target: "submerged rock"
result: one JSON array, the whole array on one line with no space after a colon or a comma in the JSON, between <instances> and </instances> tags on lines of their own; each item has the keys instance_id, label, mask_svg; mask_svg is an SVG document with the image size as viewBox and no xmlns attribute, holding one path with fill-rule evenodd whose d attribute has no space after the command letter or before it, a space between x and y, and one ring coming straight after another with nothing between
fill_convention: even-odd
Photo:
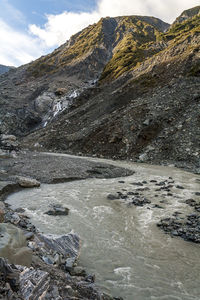
<instances>
[{"instance_id":1,"label":"submerged rock","mask_svg":"<svg viewBox=\"0 0 200 300\"><path fill-rule=\"evenodd\" d=\"M115 200L120 198L119 195L109 194L107 196L108 201L109 200Z\"/></svg>"},{"instance_id":2,"label":"submerged rock","mask_svg":"<svg viewBox=\"0 0 200 300\"><path fill-rule=\"evenodd\" d=\"M197 214L193 213L193 214L188 215L186 220L182 221L180 221L177 217L175 218L169 218L161 219L161 221L156 225L159 227L165 231L165 232L170 234L173 236L179 236L185 240L190 241L197 243L200 243L200 216Z\"/></svg>"},{"instance_id":3,"label":"submerged rock","mask_svg":"<svg viewBox=\"0 0 200 300\"><path fill-rule=\"evenodd\" d=\"M53 205L52 209L51 209L48 211L44 213L50 215L55 216L61 216L68 215L69 213L69 208L65 207L63 207L60 205Z\"/></svg>"}]
</instances>

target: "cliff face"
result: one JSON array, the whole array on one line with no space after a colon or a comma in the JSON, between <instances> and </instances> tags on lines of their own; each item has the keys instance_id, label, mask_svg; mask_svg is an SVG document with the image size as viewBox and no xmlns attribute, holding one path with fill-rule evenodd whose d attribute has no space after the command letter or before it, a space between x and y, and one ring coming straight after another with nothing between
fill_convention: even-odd
<instances>
[{"instance_id":1,"label":"cliff face","mask_svg":"<svg viewBox=\"0 0 200 300\"><path fill-rule=\"evenodd\" d=\"M8 75L3 75L1 82L1 99L7 105L3 108L6 112L0 130L20 135L30 133L34 128L39 129L23 139L23 146L40 150L64 151L70 153L79 153L109 157L136 159L148 162L163 163L175 163L179 166L186 166L195 169L198 173L200 168L199 161L200 121L199 117L200 85L200 15L193 12L196 8L191 10L192 14L187 13L187 19L177 21L171 26L155 18L133 16L101 19L97 24L92 25L75 35L65 44L52 53L28 65L21 67ZM9 109L6 97L9 97Z\"/></svg>"}]
</instances>

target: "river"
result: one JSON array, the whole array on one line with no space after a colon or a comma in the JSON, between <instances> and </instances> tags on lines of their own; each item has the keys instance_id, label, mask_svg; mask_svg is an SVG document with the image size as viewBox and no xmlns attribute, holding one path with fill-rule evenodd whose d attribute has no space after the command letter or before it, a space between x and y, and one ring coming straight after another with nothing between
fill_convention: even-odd
<instances>
[{"instance_id":1,"label":"river","mask_svg":"<svg viewBox=\"0 0 200 300\"><path fill-rule=\"evenodd\" d=\"M87 273L94 273L96 277L96 283L106 292L127 300L200 300L200 289L199 278L200 270L200 245L185 241L179 238L172 238L157 227L156 223L163 217L171 216L175 211L179 211L183 215L192 211L190 207L184 203L186 199L198 197L193 194L199 190L199 176L174 168L122 162L105 161L119 166L126 167L135 171L134 175L128 177L111 179L89 179L53 185L42 184L40 188L23 190L10 196L6 201L14 208L23 207L35 226L45 233L60 234L68 233L71 229L80 235L82 242L82 247L79 264L87 269ZM120 192L136 192L139 188L136 184L144 181L142 194L152 202L141 207L130 205L129 200L108 200L106 195ZM51 216L44 214L49 208L51 204L61 204L69 208L70 212L68 216ZM167 192L159 191L156 184L165 181L174 181L170 196ZM177 189L177 185L184 187L184 189ZM157 203L163 208L155 207Z\"/></svg>"}]
</instances>

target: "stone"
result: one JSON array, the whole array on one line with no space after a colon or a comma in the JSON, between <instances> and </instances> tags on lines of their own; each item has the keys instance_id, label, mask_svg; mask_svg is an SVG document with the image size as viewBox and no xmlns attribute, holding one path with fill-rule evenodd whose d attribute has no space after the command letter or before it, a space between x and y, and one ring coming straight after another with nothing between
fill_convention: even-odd
<instances>
[{"instance_id":1,"label":"stone","mask_svg":"<svg viewBox=\"0 0 200 300\"><path fill-rule=\"evenodd\" d=\"M16 149L17 150L19 146L19 142L18 144L17 139L14 135L8 135L2 134L0 137L0 144L3 149L11 151Z\"/></svg>"},{"instance_id":2,"label":"stone","mask_svg":"<svg viewBox=\"0 0 200 300\"><path fill-rule=\"evenodd\" d=\"M143 186L143 183L139 182L135 182L130 184L138 186Z\"/></svg>"},{"instance_id":3,"label":"stone","mask_svg":"<svg viewBox=\"0 0 200 300\"><path fill-rule=\"evenodd\" d=\"M53 216L65 216L69 214L69 208L60 206L60 205L58 206L54 205L49 211L45 212L45 214Z\"/></svg>"},{"instance_id":4,"label":"stone","mask_svg":"<svg viewBox=\"0 0 200 300\"><path fill-rule=\"evenodd\" d=\"M55 90L55 95L57 96L61 96L67 93L68 90L65 88L57 88L56 92Z\"/></svg>"},{"instance_id":5,"label":"stone","mask_svg":"<svg viewBox=\"0 0 200 300\"><path fill-rule=\"evenodd\" d=\"M107 196L108 201L109 200L114 200L119 199L119 195L109 194Z\"/></svg>"},{"instance_id":6,"label":"stone","mask_svg":"<svg viewBox=\"0 0 200 300\"><path fill-rule=\"evenodd\" d=\"M25 232L24 234L26 238L26 240L32 240L34 237L34 233L32 232Z\"/></svg>"},{"instance_id":7,"label":"stone","mask_svg":"<svg viewBox=\"0 0 200 300\"><path fill-rule=\"evenodd\" d=\"M39 247L41 248L41 242L43 245L43 247L45 251L46 255L53 253L57 253L62 256L65 260L69 258L74 258L75 260L78 258L80 250L80 239L78 235L74 233L70 233L65 235L59 236L55 236L39 234L36 235L34 240L38 246Z\"/></svg>"},{"instance_id":8,"label":"stone","mask_svg":"<svg viewBox=\"0 0 200 300\"><path fill-rule=\"evenodd\" d=\"M15 209L15 212L20 213L24 213L25 211L25 209L24 209L20 207L20 208Z\"/></svg>"},{"instance_id":9,"label":"stone","mask_svg":"<svg viewBox=\"0 0 200 300\"><path fill-rule=\"evenodd\" d=\"M24 177L18 177L18 181L17 179L18 184L22 187L29 188L38 187L40 186L40 182L35 179Z\"/></svg>"},{"instance_id":10,"label":"stone","mask_svg":"<svg viewBox=\"0 0 200 300\"><path fill-rule=\"evenodd\" d=\"M50 257L44 256L43 255L42 260L47 264L53 265L53 262Z\"/></svg>"},{"instance_id":11,"label":"stone","mask_svg":"<svg viewBox=\"0 0 200 300\"><path fill-rule=\"evenodd\" d=\"M179 185L176 185L176 188L180 189L184 189L184 187Z\"/></svg>"},{"instance_id":12,"label":"stone","mask_svg":"<svg viewBox=\"0 0 200 300\"><path fill-rule=\"evenodd\" d=\"M86 276L86 272L84 268L79 266L78 266L74 268L70 271L70 274L73 276Z\"/></svg>"},{"instance_id":13,"label":"stone","mask_svg":"<svg viewBox=\"0 0 200 300\"><path fill-rule=\"evenodd\" d=\"M141 153L143 154L139 155L139 161L144 162L148 160L148 156L147 153Z\"/></svg>"},{"instance_id":14,"label":"stone","mask_svg":"<svg viewBox=\"0 0 200 300\"><path fill-rule=\"evenodd\" d=\"M17 140L16 136L12 135L1 134L3 135L0 136L1 141L11 141L15 142Z\"/></svg>"},{"instance_id":15,"label":"stone","mask_svg":"<svg viewBox=\"0 0 200 300\"><path fill-rule=\"evenodd\" d=\"M14 289L17 289L19 284L19 278L20 274L19 270L8 263L8 261L4 258L0 257L0 274L4 276L4 280L9 284L8 288L10 289L10 287Z\"/></svg>"},{"instance_id":16,"label":"stone","mask_svg":"<svg viewBox=\"0 0 200 300\"><path fill-rule=\"evenodd\" d=\"M17 267L20 272L19 279L19 290L22 296L22 299L27 300L33 300L44 299L44 295L45 295L49 287L49 283L50 279L49 280L49 275L46 271L36 270L32 268L27 268L19 266Z\"/></svg>"},{"instance_id":17,"label":"stone","mask_svg":"<svg viewBox=\"0 0 200 300\"><path fill-rule=\"evenodd\" d=\"M73 256L72 258L68 258L65 263L65 267L66 271L72 272L71 271L73 268L76 260Z\"/></svg>"},{"instance_id":18,"label":"stone","mask_svg":"<svg viewBox=\"0 0 200 300\"><path fill-rule=\"evenodd\" d=\"M4 150L0 149L0 159L4 159L12 157L11 156L9 152Z\"/></svg>"}]
</instances>

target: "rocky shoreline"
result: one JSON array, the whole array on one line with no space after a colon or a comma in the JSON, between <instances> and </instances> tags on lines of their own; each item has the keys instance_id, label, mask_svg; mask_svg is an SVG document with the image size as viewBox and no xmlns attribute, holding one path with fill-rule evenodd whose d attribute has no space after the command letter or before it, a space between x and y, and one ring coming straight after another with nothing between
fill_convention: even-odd
<instances>
[{"instance_id":1,"label":"rocky shoreline","mask_svg":"<svg viewBox=\"0 0 200 300\"><path fill-rule=\"evenodd\" d=\"M23 263L27 266L19 266L19 262L12 260L8 262L5 257L0 258L0 299L74 299L101 299L99 300L122 299L120 298L114 298L99 291L94 282L95 278L95 274L87 274L86 270L77 265L77 261L80 249L80 242L79 238L76 234L72 233L57 237L42 235L31 223L29 219L24 213L23 207L14 211L4 201L9 194L30 187L38 187L42 183L58 183L84 179L93 177L100 178L107 178L124 177L134 174L134 171L102 163L93 162L83 158L42 153L21 151L13 153L8 153L1 158L0 185L0 222L1 234L10 230L9 226L13 226L12 230L17 230L26 242L29 247L23 245L23 252L19 246L18 252L22 252L24 258L28 257L29 263ZM125 189L124 184L126 179L118 181L121 188L116 195L110 194L107 197L108 201L122 201L129 206L133 205L143 207L150 209L165 209L170 197L177 197L176 191L185 190L171 176L164 181L152 180L135 181L131 183L132 189ZM191 210L189 215L183 213L175 210L172 216L168 218L162 219L157 223L157 226L173 237L179 237L191 242L200 243L200 209L199 192L194 190L194 198L186 199L185 203ZM56 206L46 213L53 215L60 214L68 214L67 208L59 207ZM164 197L162 201L156 201L159 193ZM145 195L150 189L153 195L150 198ZM20 258L20 254L16 257Z\"/></svg>"},{"instance_id":2,"label":"rocky shoreline","mask_svg":"<svg viewBox=\"0 0 200 300\"><path fill-rule=\"evenodd\" d=\"M1 155L0 188L0 229L1 233L0 238L0 265L0 299L61 299L97 299L102 300L119 299L121 298L114 298L99 291L94 282L95 278L95 274L87 274L83 268L77 265L77 261L80 249L80 240L78 235L71 233L57 237L46 236L41 234L31 223L29 219L24 213L23 208L13 211L4 201L8 195L24 188L38 187L41 183L58 183L84 179L92 177L103 178L108 178L131 175L133 172L129 170L112 166L107 164L90 162L79 158L52 156L49 154L29 152L8 152L4 151ZM16 249L11 249L9 244L5 246L4 237L9 236L13 244L17 244ZM62 208L54 207L53 213L68 213L66 208ZM23 241L23 245L19 245L19 241L13 241L13 232L21 237ZM15 255L8 255L12 251ZM20 266L21 259L23 264ZM29 247L24 246L25 243Z\"/></svg>"}]
</instances>

